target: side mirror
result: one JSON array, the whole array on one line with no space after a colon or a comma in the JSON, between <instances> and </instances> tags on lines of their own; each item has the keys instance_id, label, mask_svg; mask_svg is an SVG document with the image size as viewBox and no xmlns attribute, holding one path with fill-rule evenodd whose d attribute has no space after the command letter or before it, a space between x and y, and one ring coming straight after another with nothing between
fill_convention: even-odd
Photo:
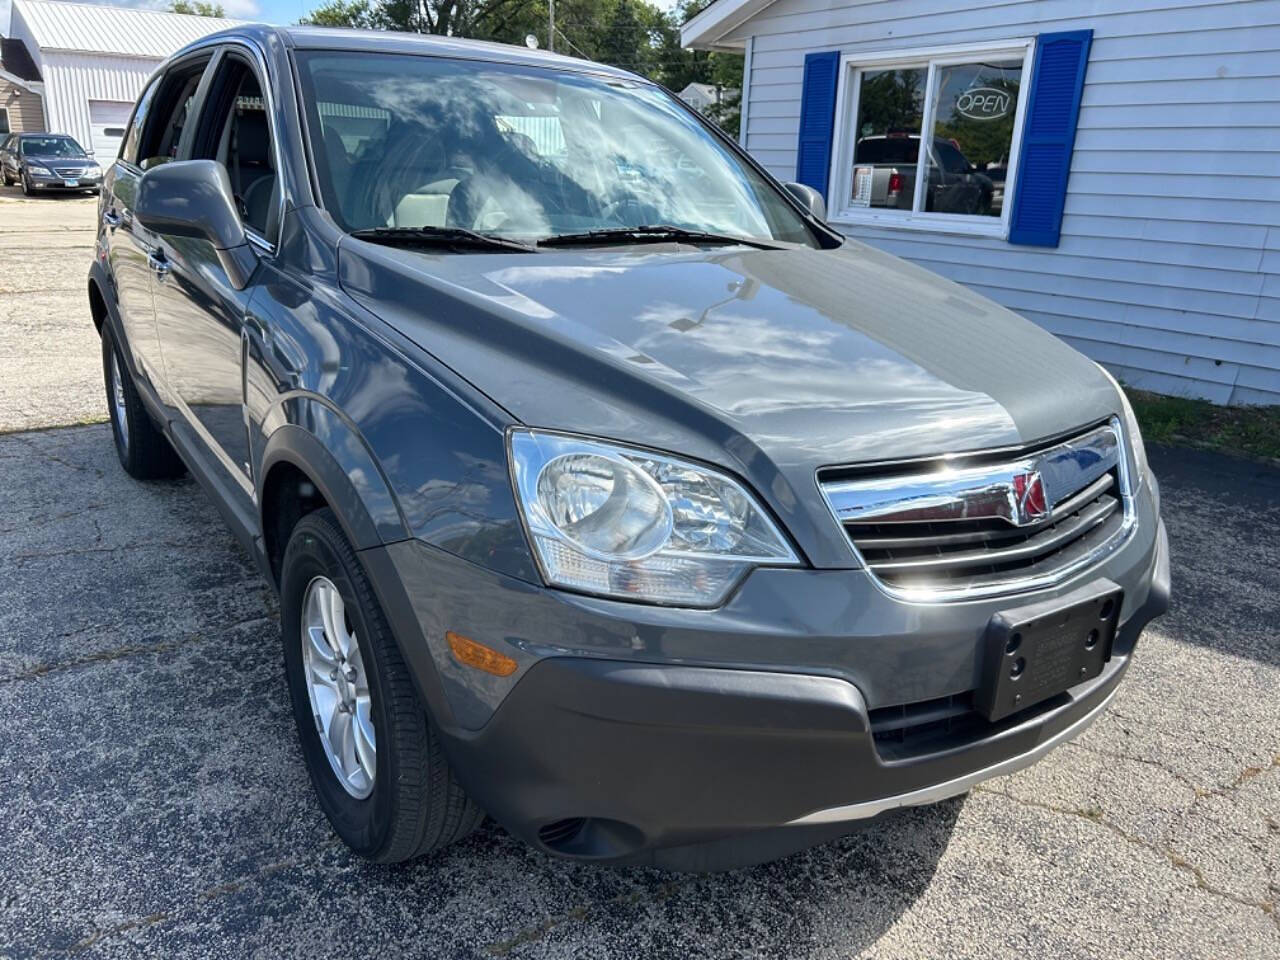
<instances>
[{"instance_id":1,"label":"side mirror","mask_svg":"<svg viewBox=\"0 0 1280 960\"><path fill-rule=\"evenodd\" d=\"M818 191L810 186L794 182L785 183L786 190L818 221L825 222L826 218L826 208L824 199Z\"/></svg>"},{"instance_id":2,"label":"side mirror","mask_svg":"<svg viewBox=\"0 0 1280 960\"><path fill-rule=\"evenodd\" d=\"M235 204L227 172L222 165L212 160L192 160L166 163L148 169L140 179L134 211L135 219L146 229L162 236L174 236L206 240L212 245L233 286L244 290L259 260L250 245Z\"/></svg>"}]
</instances>

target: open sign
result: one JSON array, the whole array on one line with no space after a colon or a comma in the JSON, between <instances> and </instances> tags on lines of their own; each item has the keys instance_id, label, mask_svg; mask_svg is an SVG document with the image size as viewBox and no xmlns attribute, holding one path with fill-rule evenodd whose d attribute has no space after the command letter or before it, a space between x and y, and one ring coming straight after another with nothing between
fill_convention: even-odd
<instances>
[{"instance_id":1,"label":"open sign","mask_svg":"<svg viewBox=\"0 0 1280 960\"><path fill-rule=\"evenodd\" d=\"M962 116L976 120L996 120L1004 117L1009 113L1012 103L1012 97L1009 92L990 87L976 87L963 91L957 98L956 109Z\"/></svg>"}]
</instances>

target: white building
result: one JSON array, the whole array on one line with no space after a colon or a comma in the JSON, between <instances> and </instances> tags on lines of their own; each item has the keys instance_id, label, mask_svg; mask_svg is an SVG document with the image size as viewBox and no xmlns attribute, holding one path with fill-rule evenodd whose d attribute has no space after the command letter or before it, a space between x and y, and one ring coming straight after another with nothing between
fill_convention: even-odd
<instances>
[{"instance_id":1,"label":"white building","mask_svg":"<svg viewBox=\"0 0 1280 960\"><path fill-rule=\"evenodd\" d=\"M1054 0L715 0L682 27L685 46L745 53L741 133L745 147L777 177L812 184L826 195L831 222L841 230L968 285L1047 328L1108 366L1130 385L1229 403L1280 403L1280 4L1272 0L1120 0L1088 4Z\"/></svg>"},{"instance_id":2,"label":"white building","mask_svg":"<svg viewBox=\"0 0 1280 960\"><path fill-rule=\"evenodd\" d=\"M8 37L23 44L40 77L37 90L43 100L44 130L70 134L105 163L115 158L133 103L149 75L170 53L207 34L233 25L238 21L52 0L13 0Z\"/></svg>"},{"instance_id":3,"label":"white building","mask_svg":"<svg viewBox=\"0 0 1280 960\"><path fill-rule=\"evenodd\" d=\"M735 89L723 89L712 84L692 82L677 94L683 101L702 114L719 107L722 102L733 99L739 92Z\"/></svg>"}]
</instances>

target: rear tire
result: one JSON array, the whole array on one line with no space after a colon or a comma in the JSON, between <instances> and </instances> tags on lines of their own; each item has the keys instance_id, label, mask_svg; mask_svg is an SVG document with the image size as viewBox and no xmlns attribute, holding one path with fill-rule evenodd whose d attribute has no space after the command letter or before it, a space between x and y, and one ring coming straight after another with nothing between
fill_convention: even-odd
<instances>
[{"instance_id":1,"label":"rear tire","mask_svg":"<svg viewBox=\"0 0 1280 960\"><path fill-rule=\"evenodd\" d=\"M109 417L116 449L121 464L127 473L135 479L146 480L177 477L185 473L185 466L146 410L133 382L123 355L115 343L109 323L104 321L102 329L102 351Z\"/></svg>"},{"instance_id":2,"label":"rear tire","mask_svg":"<svg viewBox=\"0 0 1280 960\"><path fill-rule=\"evenodd\" d=\"M303 755L319 802L336 833L353 851L376 862L393 863L430 853L469 835L485 818L458 783L362 567L333 514L327 507L302 517L292 532L281 567L281 617L285 667Z\"/></svg>"}]
</instances>

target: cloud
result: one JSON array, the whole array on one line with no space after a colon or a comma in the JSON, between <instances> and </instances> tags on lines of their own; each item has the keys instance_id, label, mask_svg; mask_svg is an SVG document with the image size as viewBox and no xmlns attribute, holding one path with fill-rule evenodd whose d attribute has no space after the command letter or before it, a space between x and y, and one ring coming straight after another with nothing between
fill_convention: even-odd
<instances>
[{"instance_id":1,"label":"cloud","mask_svg":"<svg viewBox=\"0 0 1280 960\"><path fill-rule=\"evenodd\" d=\"M226 16L237 19L258 19L260 15L260 6L257 0L221 0Z\"/></svg>"}]
</instances>

